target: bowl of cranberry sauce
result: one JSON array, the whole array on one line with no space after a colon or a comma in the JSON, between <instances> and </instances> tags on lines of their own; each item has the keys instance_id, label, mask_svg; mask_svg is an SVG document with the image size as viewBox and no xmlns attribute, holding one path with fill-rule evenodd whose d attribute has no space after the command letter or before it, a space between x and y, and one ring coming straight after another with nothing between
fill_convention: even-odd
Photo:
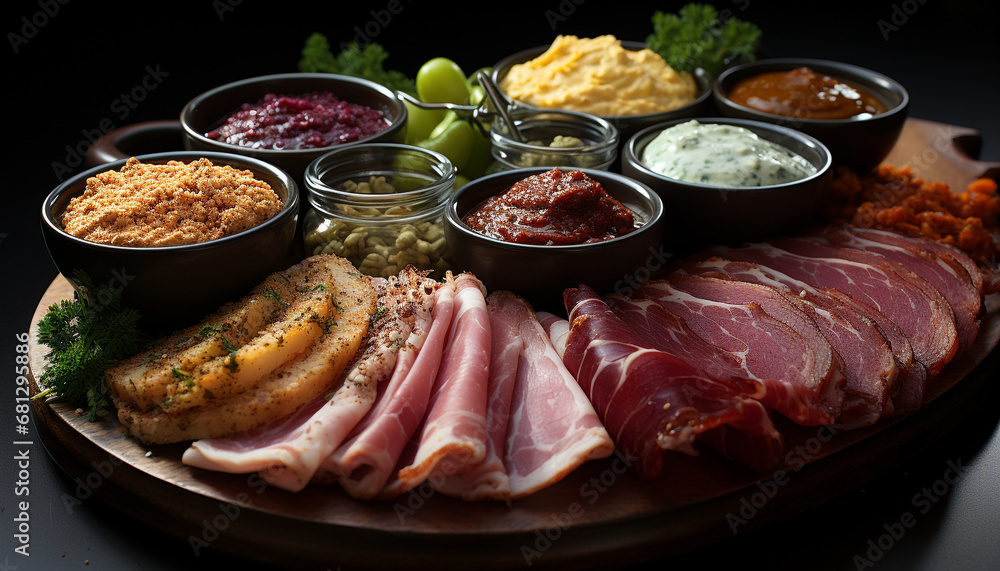
<instances>
[{"instance_id":1,"label":"bowl of cranberry sauce","mask_svg":"<svg viewBox=\"0 0 1000 571\"><path fill-rule=\"evenodd\" d=\"M180 113L185 149L234 153L264 160L286 171L299 181L307 165L319 156L335 148L362 142L403 142L407 113L405 106L394 91L365 79L333 74L290 73L254 77L220 86L199 95L187 103Z\"/></svg>"}]
</instances>

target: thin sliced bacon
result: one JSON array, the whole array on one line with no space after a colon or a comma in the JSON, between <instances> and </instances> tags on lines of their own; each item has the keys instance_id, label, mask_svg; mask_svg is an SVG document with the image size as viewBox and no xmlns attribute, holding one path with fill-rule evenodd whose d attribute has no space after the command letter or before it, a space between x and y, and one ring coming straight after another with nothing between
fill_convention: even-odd
<instances>
[{"instance_id":1,"label":"thin sliced bacon","mask_svg":"<svg viewBox=\"0 0 1000 571\"><path fill-rule=\"evenodd\" d=\"M759 380L765 392L755 395L757 399L797 423L809 426L834 423L840 413L843 395L840 389L844 379L839 367L839 358L811 320L784 300L778 300L771 290L730 297L734 293L740 293L735 286L710 288L705 284L697 294L675 286L672 281L650 280L640 288L637 295L651 299L685 320L689 327L702 338L733 355L750 378ZM785 322L774 317L760 305L765 302L775 313L780 303ZM674 280L691 276L669 275L667 279ZM765 286L744 285L761 288Z\"/></svg>"},{"instance_id":2,"label":"thin sliced bacon","mask_svg":"<svg viewBox=\"0 0 1000 571\"><path fill-rule=\"evenodd\" d=\"M730 458L762 471L770 470L781 460L782 438L774 427L767 409L759 402L748 398L677 357L648 347L623 324L594 291L584 285L563 292L571 326L563 360L590 399L617 447L628 457L638 458L632 467L644 478L653 478L661 471L665 449L697 455L694 441L699 439L719 447L719 451Z\"/></svg>"},{"instance_id":3,"label":"thin sliced bacon","mask_svg":"<svg viewBox=\"0 0 1000 571\"><path fill-rule=\"evenodd\" d=\"M464 472L485 458L487 437L486 417L491 337L489 320L485 299L485 287L473 274L461 274L455 280L455 312L448 333L447 341L440 357L441 365L436 377L422 426L416 437L411 439L400 458L396 475L389 481L381 493L382 497L394 497L423 483L436 468L444 475Z\"/></svg>"},{"instance_id":4,"label":"thin sliced bacon","mask_svg":"<svg viewBox=\"0 0 1000 571\"><path fill-rule=\"evenodd\" d=\"M836 307L817 291L806 285L797 291L761 270L759 266L714 258L682 264L678 270L691 274L767 286L778 292L787 300L812 317L820 330L841 358L841 365L845 378L845 400L839 420L847 429L871 425L881 417L891 415L894 410L890 396L899 371L887 339L873 322L861 316L852 319L850 315L845 315L845 309Z\"/></svg>"},{"instance_id":5,"label":"thin sliced bacon","mask_svg":"<svg viewBox=\"0 0 1000 571\"><path fill-rule=\"evenodd\" d=\"M337 477L342 487L353 497L367 499L376 498L394 473L395 466L406 445L419 428L425 414L433 383L440 366L442 352L454 310L454 288L446 284L435 290L429 328L425 318L416 322L404 348L400 350L400 358L389 382L374 409L352 433L347 441L324 459L323 470Z\"/></svg>"},{"instance_id":6,"label":"thin sliced bacon","mask_svg":"<svg viewBox=\"0 0 1000 571\"><path fill-rule=\"evenodd\" d=\"M982 306L981 281L978 286L966 267L953 255L928 245L931 240L914 241L908 246L895 245L872 239L872 231L835 226L828 226L811 231L809 237L822 239L830 243L875 253L890 261L898 263L923 278L941 293L948 302L954 314L958 344L956 354L964 352L974 343L979 331Z\"/></svg>"}]
</instances>

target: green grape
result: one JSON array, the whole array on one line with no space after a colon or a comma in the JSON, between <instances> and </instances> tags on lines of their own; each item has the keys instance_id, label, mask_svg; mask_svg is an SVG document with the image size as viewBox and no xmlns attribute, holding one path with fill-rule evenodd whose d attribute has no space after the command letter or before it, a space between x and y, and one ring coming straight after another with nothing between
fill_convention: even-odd
<instances>
[{"instance_id":1,"label":"green grape","mask_svg":"<svg viewBox=\"0 0 1000 571\"><path fill-rule=\"evenodd\" d=\"M436 57L424 63L418 71L416 77L416 86L419 99L424 102L433 103L444 103L469 104L469 89L466 83L466 76L458 65L452 60L442 57Z\"/></svg>"},{"instance_id":2,"label":"green grape","mask_svg":"<svg viewBox=\"0 0 1000 571\"><path fill-rule=\"evenodd\" d=\"M410 144L429 138L431 133L439 123L441 123L447 112L444 110L431 110L420 108L408 101L404 101L407 108L407 121L405 143Z\"/></svg>"},{"instance_id":3,"label":"green grape","mask_svg":"<svg viewBox=\"0 0 1000 571\"><path fill-rule=\"evenodd\" d=\"M491 146L491 141L489 135L484 135L474 128L474 135L472 147L467 161L463 173L471 179L477 178L484 175L487 168L494 160L490 152Z\"/></svg>"},{"instance_id":4,"label":"green grape","mask_svg":"<svg viewBox=\"0 0 1000 571\"><path fill-rule=\"evenodd\" d=\"M455 168L460 170L464 168L469 158L476 134L473 128L466 120L453 120L439 135L416 143L417 146L442 153L451 161Z\"/></svg>"}]
</instances>

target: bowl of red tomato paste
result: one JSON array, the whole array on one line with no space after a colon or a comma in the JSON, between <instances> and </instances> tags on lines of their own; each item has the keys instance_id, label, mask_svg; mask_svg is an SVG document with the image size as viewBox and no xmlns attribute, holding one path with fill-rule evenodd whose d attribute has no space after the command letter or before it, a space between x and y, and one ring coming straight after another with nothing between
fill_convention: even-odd
<instances>
[{"instance_id":1,"label":"bowl of red tomato paste","mask_svg":"<svg viewBox=\"0 0 1000 571\"><path fill-rule=\"evenodd\" d=\"M333 149L362 142L402 142L405 136L406 107L394 91L372 81L343 75L316 73L291 73L253 77L220 86L194 97L182 110L180 119L185 149L233 153L264 160L284 170L299 181L309 162Z\"/></svg>"},{"instance_id":2,"label":"bowl of red tomato paste","mask_svg":"<svg viewBox=\"0 0 1000 571\"><path fill-rule=\"evenodd\" d=\"M488 289L514 290L540 308L561 309L563 290L585 284L602 293L628 293L656 271L665 267L671 255L663 249L663 204L658 195L643 183L617 173L593 169L534 167L500 172L477 179L458 190L445 207L445 236L458 270L473 272Z\"/></svg>"}]
</instances>

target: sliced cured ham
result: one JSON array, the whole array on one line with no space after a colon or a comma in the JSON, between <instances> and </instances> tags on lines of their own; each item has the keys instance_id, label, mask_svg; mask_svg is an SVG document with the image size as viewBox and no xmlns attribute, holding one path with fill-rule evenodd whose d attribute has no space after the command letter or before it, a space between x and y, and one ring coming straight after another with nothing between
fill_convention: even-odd
<instances>
[{"instance_id":1,"label":"sliced cured ham","mask_svg":"<svg viewBox=\"0 0 1000 571\"><path fill-rule=\"evenodd\" d=\"M799 424L817 425L834 423L840 414L843 398L841 388L844 378L840 369L839 358L810 318L766 286L719 280L711 282L706 278L673 274L662 280L650 280L641 286L637 295L651 299L684 320L698 336L733 355L747 375L760 382L755 398ZM683 282L687 288L697 288L697 293L678 287L674 282Z\"/></svg>"},{"instance_id":2,"label":"sliced cured ham","mask_svg":"<svg viewBox=\"0 0 1000 571\"><path fill-rule=\"evenodd\" d=\"M484 461L464 473L448 475L431 484L447 495L471 501L485 499L508 500L511 495L510 481L504 461L504 453L507 430L519 361L524 342L513 330L510 321L503 318L502 308L497 299L498 293L493 291L487 299L491 333L491 355L488 384L488 404L486 422L488 437Z\"/></svg>"},{"instance_id":3,"label":"sliced cured ham","mask_svg":"<svg viewBox=\"0 0 1000 571\"><path fill-rule=\"evenodd\" d=\"M605 302L633 333L654 348L675 355L720 380L729 383L740 392L758 400L768 392L765 383L748 372L734 355L708 342L692 330L683 319L655 301L647 298L629 298L619 294L609 294L604 297Z\"/></svg>"},{"instance_id":4,"label":"sliced cured ham","mask_svg":"<svg viewBox=\"0 0 1000 571\"><path fill-rule=\"evenodd\" d=\"M565 319L548 312L540 311L535 314L546 333L549 337L557 353L562 357L565 347L566 337L569 331L569 321Z\"/></svg>"},{"instance_id":5,"label":"sliced cured ham","mask_svg":"<svg viewBox=\"0 0 1000 571\"><path fill-rule=\"evenodd\" d=\"M903 265L887 260L884 256L871 252L827 244L816 240L794 237L772 241L771 245L811 261L817 274L829 279L840 279L839 284L831 286L849 295L857 297L876 308L898 324L906 333L914 348L914 357L927 367L929 377L935 376L954 355L957 349L957 330L952 309L940 291Z\"/></svg>"},{"instance_id":6,"label":"sliced cured ham","mask_svg":"<svg viewBox=\"0 0 1000 571\"><path fill-rule=\"evenodd\" d=\"M815 292L811 294L805 289L795 292L787 285L769 276L753 265L713 258L681 265L680 270L691 274L769 287L812 318L823 335L841 358L841 369L845 378L844 386L845 398L838 422L848 429L871 425L879 419L892 413L891 391L899 371L887 340L875 324L863 318L852 319Z\"/></svg>"},{"instance_id":7,"label":"sliced cured ham","mask_svg":"<svg viewBox=\"0 0 1000 571\"><path fill-rule=\"evenodd\" d=\"M480 496L514 500L527 496L555 483L586 461L609 456L614 451L614 445L586 396L555 350L529 304L511 292L495 291L487 297L493 340L493 356L490 379L491 404L487 414L490 439L486 460L463 474L448 477L442 486L431 481L435 488L450 495L462 490L464 499L476 499ZM492 483L506 480L506 496L501 488L493 488Z\"/></svg>"},{"instance_id":8,"label":"sliced cured ham","mask_svg":"<svg viewBox=\"0 0 1000 571\"><path fill-rule=\"evenodd\" d=\"M583 286L564 291L564 299L571 324L563 360L590 399L617 447L628 457L638 458L632 466L641 477L653 478L661 471L665 449L696 455L695 439L709 443L730 458L761 471L772 469L781 458L782 438L773 425L768 411L761 403L743 395L675 356L646 346L610 309L592 289Z\"/></svg>"},{"instance_id":9,"label":"sliced cured ham","mask_svg":"<svg viewBox=\"0 0 1000 571\"><path fill-rule=\"evenodd\" d=\"M373 280L379 306L383 308L381 316L371 321L363 343L331 397L320 395L283 419L239 435L222 439L203 439L195 442L183 453L182 460L185 464L211 470L235 473L261 472L262 478L271 485L291 491L300 491L312 480L322 462L342 441L360 419L366 414L375 398L378 383L389 376L395 364L398 335L407 328L406 311L399 301L412 286L407 277L403 279Z\"/></svg>"},{"instance_id":10,"label":"sliced cured ham","mask_svg":"<svg viewBox=\"0 0 1000 571\"><path fill-rule=\"evenodd\" d=\"M878 267L863 263L839 258L822 258L797 255L770 244L756 244L740 248L713 247L710 252L724 258L757 264L771 274L780 274L828 292L831 296L874 320L892 340L888 333L896 329L903 333L911 350L913 365L903 369L897 381L899 389L893 401L896 408L908 410L918 408L923 401L926 379L936 373L955 350L956 342L954 322L947 313L943 314L941 302L934 303L922 293L924 289L911 287L908 282L898 278L898 273L890 267ZM901 358L905 359L905 351L901 350Z\"/></svg>"},{"instance_id":11,"label":"sliced cured ham","mask_svg":"<svg viewBox=\"0 0 1000 571\"><path fill-rule=\"evenodd\" d=\"M399 458L409 441L418 430L425 414L432 387L441 363L441 358L454 310L455 289L449 284L444 284L431 294L431 304L416 309L414 325L399 353L392 375L369 414L364 417L345 441L323 459L322 470L326 478L335 477L343 488L354 497L366 499L376 498L393 475Z\"/></svg>"},{"instance_id":12,"label":"sliced cured ham","mask_svg":"<svg viewBox=\"0 0 1000 571\"><path fill-rule=\"evenodd\" d=\"M982 307L981 280L978 286L966 268L955 255L928 246L929 240L909 241L907 246L887 243L884 236L881 241L872 239L874 232L881 236L882 232L835 226L828 226L810 232L810 237L822 239L832 244L858 249L880 255L889 261L898 263L923 278L941 293L951 307L956 326L957 344L957 353L962 353L972 345L978 335Z\"/></svg>"},{"instance_id":13,"label":"sliced cured ham","mask_svg":"<svg viewBox=\"0 0 1000 571\"><path fill-rule=\"evenodd\" d=\"M487 445L486 416L491 338L490 325L485 299L485 288L473 274L461 274L455 280L455 312L449 329L446 343L440 357L441 365L436 377L421 428L416 438L412 439L400 458L396 476L389 481L381 493L381 497L394 497L424 483L435 469L444 476L463 472L484 460ZM430 349L425 347L420 354Z\"/></svg>"}]
</instances>

